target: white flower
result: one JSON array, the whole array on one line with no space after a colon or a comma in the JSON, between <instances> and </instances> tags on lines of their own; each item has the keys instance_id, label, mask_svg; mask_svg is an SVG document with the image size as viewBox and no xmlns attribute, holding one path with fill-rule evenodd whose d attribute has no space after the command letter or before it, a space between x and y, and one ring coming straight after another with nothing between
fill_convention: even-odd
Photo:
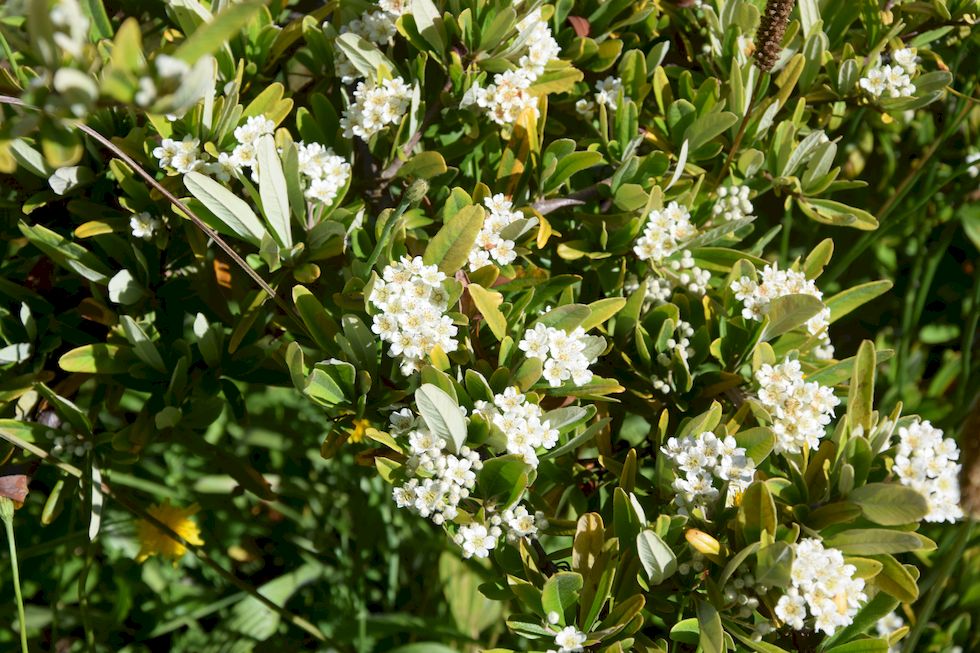
<instances>
[{"instance_id":1,"label":"white flower","mask_svg":"<svg viewBox=\"0 0 980 653\"><path fill-rule=\"evenodd\" d=\"M924 520L931 522L952 522L964 516L960 505L960 491L958 479L961 466L957 461L961 452L951 438L943 438L943 431L932 426L929 421L916 421L909 426L898 428L898 445L893 470L903 485L911 487L925 496L930 510Z\"/></svg>"},{"instance_id":2,"label":"white flower","mask_svg":"<svg viewBox=\"0 0 980 653\"><path fill-rule=\"evenodd\" d=\"M51 22L55 28L53 39L60 48L73 57L77 57L81 55L84 45L88 42L89 21L77 0L58 0L50 10L49 15Z\"/></svg>"},{"instance_id":3,"label":"white flower","mask_svg":"<svg viewBox=\"0 0 980 653\"><path fill-rule=\"evenodd\" d=\"M496 74L494 78L494 83L485 88L475 87L474 95L476 104L483 109L490 118L499 125L513 125L525 111L531 111L534 119L538 118L537 98L531 95L528 90L534 80L534 76L525 69L518 69Z\"/></svg>"},{"instance_id":4,"label":"white flower","mask_svg":"<svg viewBox=\"0 0 980 653\"><path fill-rule=\"evenodd\" d=\"M577 653L583 651L583 646L587 638L586 634L578 630L573 626L568 626L559 631L555 636L555 643L558 647L558 653Z\"/></svg>"},{"instance_id":5,"label":"white flower","mask_svg":"<svg viewBox=\"0 0 980 653\"><path fill-rule=\"evenodd\" d=\"M204 163L199 147L199 140L194 138L190 135L186 135L180 142L169 138L163 139L161 145L153 150L153 154L159 161L160 167L171 169L182 174L196 170L202 167Z\"/></svg>"},{"instance_id":6,"label":"white flower","mask_svg":"<svg viewBox=\"0 0 980 653\"><path fill-rule=\"evenodd\" d=\"M595 103L604 105L613 110L617 109L617 104L619 95L622 90L622 82L620 78L610 76L596 83Z\"/></svg>"},{"instance_id":7,"label":"white flower","mask_svg":"<svg viewBox=\"0 0 980 653\"><path fill-rule=\"evenodd\" d=\"M354 92L354 100L341 119L345 137L350 138L357 136L366 141L375 134L388 126L400 123L411 102L411 91L401 77L384 80L380 85L363 81L359 82Z\"/></svg>"},{"instance_id":8,"label":"white flower","mask_svg":"<svg viewBox=\"0 0 980 653\"><path fill-rule=\"evenodd\" d=\"M974 152L967 155L965 161L968 165L967 171L970 177L975 178L980 176L980 156L980 152Z\"/></svg>"},{"instance_id":9,"label":"white flower","mask_svg":"<svg viewBox=\"0 0 980 653\"><path fill-rule=\"evenodd\" d=\"M154 58L154 63L158 76L166 80L179 80L190 73L191 69L190 65L180 59L164 54L159 54Z\"/></svg>"},{"instance_id":10,"label":"white flower","mask_svg":"<svg viewBox=\"0 0 980 653\"><path fill-rule=\"evenodd\" d=\"M776 615L794 629L803 630L807 613L814 618L813 628L829 635L850 624L861 606L867 599L864 589L865 584L863 579L855 577L856 567L845 563L842 553L837 549L825 548L818 539L806 538L793 545L795 556L791 571L792 586L778 601L775 609Z\"/></svg>"},{"instance_id":11,"label":"white flower","mask_svg":"<svg viewBox=\"0 0 980 653\"><path fill-rule=\"evenodd\" d=\"M911 78L917 73L916 55L913 49L904 48L891 52L893 65L879 63L868 70L867 74L859 80L859 86L876 99L883 97L909 97L915 94L916 87Z\"/></svg>"},{"instance_id":12,"label":"white flower","mask_svg":"<svg viewBox=\"0 0 980 653\"><path fill-rule=\"evenodd\" d=\"M334 154L332 150L318 143L306 144L300 141L297 145L299 164L299 170L306 184L304 192L305 198L326 204L330 204L337 196L339 192L347 183L351 174L351 166L344 158Z\"/></svg>"},{"instance_id":13,"label":"white flower","mask_svg":"<svg viewBox=\"0 0 980 653\"><path fill-rule=\"evenodd\" d=\"M712 209L714 216L720 216L726 221L740 220L751 216L753 212L753 206L748 197L750 190L747 186L736 186L718 188L718 201L713 205Z\"/></svg>"},{"instance_id":14,"label":"white flower","mask_svg":"<svg viewBox=\"0 0 980 653\"><path fill-rule=\"evenodd\" d=\"M577 99L575 106L576 112L585 117L586 119L591 120L595 114L596 106L594 102L586 98Z\"/></svg>"},{"instance_id":15,"label":"white flower","mask_svg":"<svg viewBox=\"0 0 980 653\"><path fill-rule=\"evenodd\" d=\"M555 388L570 379L579 386L589 383L594 375L588 368L595 360L596 356L586 354L586 348L595 341L592 336L587 336L583 329L577 327L571 334L555 328L537 324L534 329L526 331L523 339L518 343L518 347L530 358L537 358L543 362L543 377Z\"/></svg>"},{"instance_id":16,"label":"white flower","mask_svg":"<svg viewBox=\"0 0 980 653\"><path fill-rule=\"evenodd\" d=\"M498 194L483 200L489 211L468 259L469 270L473 271L492 263L500 265L508 265L516 259L515 244L512 240L506 239L500 235L503 230L515 221L523 219L523 213L514 210L511 202L503 194Z\"/></svg>"},{"instance_id":17,"label":"white flower","mask_svg":"<svg viewBox=\"0 0 980 653\"><path fill-rule=\"evenodd\" d=\"M763 364L755 375L760 387L758 394L760 402L773 417L773 430L776 435L775 450L780 453L801 453L806 446L812 451L819 447L819 440L825 436L826 428L834 414L834 409L840 402L831 388L824 387L815 382L806 382L799 361L787 359L783 363L775 365Z\"/></svg>"},{"instance_id":18,"label":"white flower","mask_svg":"<svg viewBox=\"0 0 980 653\"><path fill-rule=\"evenodd\" d=\"M142 212L130 217L130 226L134 237L140 238L146 240L151 239L156 231L161 225L161 221L153 217L148 212Z\"/></svg>"},{"instance_id":19,"label":"white flower","mask_svg":"<svg viewBox=\"0 0 980 653\"><path fill-rule=\"evenodd\" d=\"M634 247L634 251L640 259L659 263L675 252L681 249L682 245L696 235L697 231L691 222L687 208L681 206L676 202L671 202L665 209L651 211L643 236L638 239Z\"/></svg>"},{"instance_id":20,"label":"white flower","mask_svg":"<svg viewBox=\"0 0 980 653\"><path fill-rule=\"evenodd\" d=\"M710 431L678 439L671 436L661 450L675 468L676 476L673 486L677 493L674 502L678 505L680 514L687 515L697 507L706 513L709 506L719 498L721 485L728 483L728 490L725 500L726 505L734 505L736 497L748 487L755 475L755 464L743 448L739 447L732 436L720 438Z\"/></svg>"},{"instance_id":21,"label":"white flower","mask_svg":"<svg viewBox=\"0 0 980 653\"><path fill-rule=\"evenodd\" d=\"M447 277L434 266L425 266L420 257L413 258L406 257L386 267L380 279L376 281L369 300L379 311L373 318L372 330L389 344L389 355L402 357L402 373L411 374L421 369L425 357L437 346L445 352L455 351L458 345L455 339L457 328L446 314L448 298L441 284Z\"/></svg>"},{"instance_id":22,"label":"white flower","mask_svg":"<svg viewBox=\"0 0 980 653\"><path fill-rule=\"evenodd\" d=\"M247 118L245 124L238 127L234 130L234 135L237 141L242 144L254 145L262 135L271 135L275 127L275 123L271 120L262 116L252 116Z\"/></svg>"},{"instance_id":23,"label":"white flower","mask_svg":"<svg viewBox=\"0 0 980 653\"><path fill-rule=\"evenodd\" d=\"M472 557L485 558L489 557L489 552L495 548L497 543L497 538L489 532L485 525L477 523L463 525L458 532L462 539L461 543L464 557L468 558Z\"/></svg>"},{"instance_id":24,"label":"white flower","mask_svg":"<svg viewBox=\"0 0 980 653\"><path fill-rule=\"evenodd\" d=\"M876 631L879 636L883 638L887 638L904 626L904 621L898 613L893 612L880 618L876 623ZM897 645L893 645L888 649L888 653L899 653L901 647Z\"/></svg>"},{"instance_id":25,"label":"white flower","mask_svg":"<svg viewBox=\"0 0 980 653\"><path fill-rule=\"evenodd\" d=\"M745 276L733 282L731 286L736 298L743 304L742 316L746 319L761 321L768 312L772 301L779 297L794 294L806 294L822 300L823 294L817 287L814 281L806 278L805 273L788 270L779 270L777 264L765 266L760 274L761 281L757 282ZM827 331L830 318L829 308L825 308L806 322L808 332L814 336L818 336L824 350L819 357L828 358L834 355Z\"/></svg>"},{"instance_id":26,"label":"white flower","mask_svg":"<svg viewBox=\"0 0 980 653\"><path fill-rule=\"evenodd\" d=\"M520 67L535 77L542 74L546 65L551 61L559 58L561 49L547 24L542 18L540 8L536 8L517 24L518 33L523 36L528 48L527 53L520 58L519 63Z\"/></svg>"}]
</instances>

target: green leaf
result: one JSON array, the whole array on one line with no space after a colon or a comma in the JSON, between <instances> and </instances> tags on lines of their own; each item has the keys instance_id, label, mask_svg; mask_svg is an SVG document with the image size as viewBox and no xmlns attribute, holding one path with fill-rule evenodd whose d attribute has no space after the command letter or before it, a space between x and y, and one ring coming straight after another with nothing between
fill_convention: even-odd
<instances>
[{"instance_id":1,"label":"green leaf","mask_svg":"<svg viewBox=\"0 0 980 653\"><path fill-rule=\"evenodd\" d=\"M293 301L296 306L301 319L306 327L307 331L317 345L324 351L332 351L335 345L332 339L339 331L339 326L310 291L305 286L297 285L292 290Z\"/></svg>"},{"instance_id":2,"label":"green leaf","mask_svg":"<svg viewBox=\"0 0 980 653\"><path fill-rule=\"evenodd\" d=\"M415 391L415 398L420 413L427 426L433 434L445 440L447 446L452 453L458 453L465 442L467 437L467 428L466 421L457 404L446 392L432 384L424 384Z\"/></svg>"},{"instance_id":3,"label":"green leaf","mask_svg":"<svg viewBox=\"0 0 980 653\"><path fill-rule=\"evenodd\" d=\"M480 312L498 341L502 340L507 335L507 322L499 307L503 301L502 293L488 290L479 285L469 284L467 289L476 307Z\"/></svg>"},{"instance_id":4,"label":"green leaf","mask_svg":"<svg viewBox=\"0 0 980 653\"><path fill-rule=\"evenodd\" d=\"M845 555L871 555L901 553L925 549L926 545L920 537L913 533L883 529L851 529L824 539L824 546L840 549Z\"/></svg>"},{"instance_id":5,"label":"green leaf","mask_svg":"<svg viewBox=\"0 0 980 653\"><path fill-rule=\"evenodd\" d=\"M448 170L446 163L443 157L440 153L433 151L425 151L413 156L402 165L397 172L397 177L415 177L424 179L428 179L444 173Z\"/></svg>"},{"instance_id":6,"label":"green leaf","mask_svg":"<svg viewBox=\"0 0 980 653\"><path fill-rule=\"evenodd\" d=\"M463 208L450 218L429 242L422 258L426 265L435 265L448 276L454 275L467 261L482 227L485 215L482 206L472 205Z\"/></svg>"},{"instance_id":7,"label":"green leaf","mask_svg":"<svg viewBox=\"0 0 980 653\"><path fill-rule=\"evenodd\" d=\"M746 450L746 456L752 459L753 463L758 467L766 459L773 449L775 442L775 435L772 430L766 427L755 427L738 432L734 435L737 445Z\"/></svg>"},{"instance_id":8,"label":"green leaf","mask_svg":"<svg viewBox=\"0 0 980 653\"><path fill-rule=\"evenodd\" d=\"M652 530L647 529L640 532L636 537L636 546L641 565L651 585L658 585L673 575L677 570L677 564L676 557L672 549Z\"/></svg>"},{"instance_id":9,"label":"green leaf","mask_svg":"<svg viewBox=\"0 0 980 653\"><path fill-rule=\"evenodd\" d=\"M588 305L591 314L580 325L586 332L603 324L617 314L627 304L627 299L623 297L612 297L596 301Z\"/></svg>"},{"instance_id":10,"label":"green leaf","mask_svg":"<svg viewBox=\"0 0 980 653\"><path fill-rule=\"evenodd\" d=\"M432 0L410 0L410 13L414 19L416 27L419 33L433 48L438 53L444 52L446 47L446 29L441 15Z\"/></svg>"},{"instance_id":11,"label":"green leaf","mask_svg":"<svg viewBox=\"0 0 980 653\"><path fill-rule=\"evenodd\" d=\"M244 2L226 5L224 9L210 21L197 28L174 52L174 56L192 65L202 58L213 53L227 43L230 39L243 31L245 27L262 6L263 2L253 1Z\"/></svg>"},{"instance_id":12,"label":"green leaf","mask_svg":"<svg viewBox=\"0 0 980 653\"><path fill-rule=\"evenodd\" d=\"M146 364L160 372L165 372L167 371L163 360L156 346L149 338L136 321L128 316L124 315L120 317L120 323L123 329L127 339L133 345L136 356Z\"/></svg>"},{"instance_id":13,"label":"green leaf","mask_svg":"<svg viewBox=\"0 0 980 653\"><path fill-rule=\"evenodd\" d=\"M842 226L849 226L861 230L875 230L878 226L878 222L873 215L864 210L849 206L833 200L799 197L797 201L801 209L809 217L820 223Z\"/></svg>"},{"instance_id":14,"label":"green leaf","mask_svg":"<svg viewBox=\"0 0 980 653\"><path fill-rule=\"evenodd\" d=\"M684 133L684 137L688 142L689 151L695 152L702 146L721 134L737 122L738 118L734 113L724 111L701 116L693 121Z\"/></svg>"},{"instance_id":15,"label":"green leaf","mask_svg":"<svg viewBox=\"0 0 980 653\"><path fill-rule=\"evenodd\" d=\"M907 567L899 562L891 555L883 554L873 558L882 564L882 569L875 578L875 584L883 591L903 602L910 603L917 601L919 593L916 579L909 571Z\"/></svg>"},{"instance_id":16,"label":"green leaf","mask_svg":"<svg viewBox=\"0 0 980 653\"><path fill-rule=\"evenodd\" d=\"M292 247L293 242L290 223L291 218L289 200L282 164L273 138L270 134L259 138L257 146L257 156L260 173L259 191L264 214L279 245L286 248Z\"/></svg>"},{"instance_id":17,"label":"green leaf","mask_svg":"<svg viewBox=\"0 0 980 653\"><path fill-rule=\"evenodd\" d=\"M794 553L791 545L782 541L777 541L759 549L757 553L756 582L767 587L784 589L790 586L792 566L794 559Z\"/></svg>"},{"instance_id":18,"label":"green leaf","mask_svg":"<svg viewBox=\"0 0 980 653\"><path fill-rule=\"evenodd\" d=\"M896 526L920 521L928 514L929 508L925 497L917 491L907 486L891 483L871 483L854 489L846 498L860 507L864 516L874 523L886 526Z\"/></svg>"},{"instance_id":19,"label":"green leaf","mask_svg":"<svg viewBox=\"0 0 980 653\"><path fill-rule=\"evenodd\" d=\"M511 454L498 457L485 461L477 479L480 495L489 501L495 501L497 509L504 510L518 500L524 493L529 482L529 474L532 468L523 459L520 455Z\"/></svg>"},{"instance_id":20,"label":"green leaf","mask_svg":"<svg viewBox=\"0 0 980 653\"><path fill-rule=\"evenodd\" d=\"M813 295L799 294L791 294L778 297L770 302L767 317L767 322L764 333L763 340L767 341L803 325L811 318L819 313L824 307L823 303Z\"/></svg>"},{"instance_id":21,"label":"green leaf","mask_svg":"<svg viewBox=\"0 0 980 653\"><path fill-rule=\"evenodd\" d=\"M383 67L389 71L395 71L396 67L373 43L352 32L347 32L337 37L336 44L361 75L370 79L377 77L379 68Z\"/></svg>"},{"instance_id":22,"label":"green leaf","mask_svg":"<svg viewBox=\"0 0 980 653\"><path fill-rule=\"evenodd\" d=\"M743 492L738 514L738 523L746 543L758 541L762 532L766 531L771 535L776 535L777 517L775 502L764 481L755 481Z\"/></svg>"},{"instance_id":23,"label":"green leaf","mask_svg":"<svg viewBox=\"0 0 980 653\"><path fill-rule=\"evenodd\" d=\"M848 396L847 411L847 422L851 433L860 433L867 437L870 433L872 423L875 377L876 356L874 344L869 340L865 340L860 344L852 374Z\"/></svg>"},{"instance_id":24,"label":"green leaf","mask_svg":"<svg viewBox=\"0 0 980 653\"><path fill-rule=\"evenodd\" d=\"M704 653L725 653L726 649L723 630L720 615L714 606L709 601L699 600L697 604L697 617L699 629L699 645Z\"/></svg>"},{"instance_id":25,"label":"green leaf","mask_svg":"<svg viewBox=\"0 0 980 653\"><path fill-rule=\"evenodd\" d=\"M830 322L831 324L863 305L890 290L894 284L890 281L882 280L869 282L847 289L825 300L825 304L831 311Z\"/></svg>"},{"instance_id":26,"label":"green leaf","mask_svg":"<svg viewBox=\"0 0 980 653\"><path fill-rule=\"evenodd\" d=\"M555 191L575 174L597 165L603 161L603 157L599 152L589 151L579 151L561 157L557 160L555 169L544 182L543 192L547 194Z\"/></svg>"},{"instance_id":27,"label":"green leaf","mask_svg":"<svg viewBox=\"0 0 980 653\"><path fill-rule=\"evenodd\" d=\"M197 172L189 172L184 177L184 183L190 193L210 210L215 217L234 234L257 247L266 233L265 227L246 202L209 177Z\"/></svg>"},{"instance_id":28,"label":"green leaf","mask_svg":"<svg viewBox=\"0 0 980 653\"><path fill-rule=\"evenodd\" d=\"M22 221L17 226L27 239L58 265L95 283L106 284L112 274L111 270L96 256L82 246L68 240L57 233L41 225L28 225Z\"/></svg>"},{"instance_id":29,"label":"green leaf","mask_svg":"<svg viewBox=\"0 0 980 653\"><path fill-rule=\"evenodd\" d=\"M101 343L82 346L71 350L59 358L59 367L66 372L73 372L107 374L116 374L126 372L132 362L132 348L124 346Z\"/></svg>"},{"instance_id":30,"label":"green leaf","mask_svg":"<svg viewBox=\"0 0 980 653\"><path fill-rule=\"evenodd\" d=\"M546 581L542 590L542 606L545 613L556 612L559 616L561 626L565 623L565 611L577 603L583 584L583 578L581 574L573 572L557 572Z\"/></svg>"},{"instance_id":31,"label":"green leaf","mask_svg":"<svg viewBox=\"0 0 980 653\"><path fill-rule=\"evenodd\" d=\"M129 305L134 304L140 300L144 294L144 290L129 271L124 269L115 274L109 281L107 289L110 300L115 303L123 305Z\"/></svg>"},{"instance_id":32,"label":"green leaf","mask_svg":"<svg viewBox=\"0 0 980 653\"><path fill-rule=\"evenodd\" d=\"M591 315L591 309L587 306L580 304L566 304L555 308L539 318L535 323L570 332L584 323Z\"/></svg>"}]
</instances>

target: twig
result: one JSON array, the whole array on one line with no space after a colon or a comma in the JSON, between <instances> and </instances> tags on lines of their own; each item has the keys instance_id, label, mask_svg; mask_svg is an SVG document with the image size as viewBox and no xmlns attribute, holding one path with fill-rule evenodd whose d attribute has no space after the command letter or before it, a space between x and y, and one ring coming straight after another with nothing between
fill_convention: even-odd
<instances>
[{"instance_id":1,"label":"twig","mask_svg":"<svg viewBox=\"0 0 980 653\"><path fill-rule=\"evenodd\" d=\"M452 89L451 80L448 78L441 91L434 102L428 108L419 127L402 148L401 153L381 174L382 183L386 186L389 182L397 173L420 141L424 131L432 122L443 107L442 95Z\"/></svg>"}]
</instances>

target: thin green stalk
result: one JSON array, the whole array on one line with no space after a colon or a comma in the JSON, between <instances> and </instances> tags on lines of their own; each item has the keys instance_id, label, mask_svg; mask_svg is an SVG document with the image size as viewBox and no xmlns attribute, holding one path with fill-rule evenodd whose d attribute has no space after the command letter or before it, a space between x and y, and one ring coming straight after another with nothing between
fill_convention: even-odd
<instances>
[{"instance_id":1,"label":"thin green stalk","mask_svg":"<svg viewBox=\"0 0 980 653\"><path fill-rule=\"evenodd\" d=\"M23 653L28 653L27 632L27 627L22 594L19 575L19 570L13 523L14 506L12 500L7 497L0 497L0 516L4 522L11 561L11 566L15 597L18 613L21 647Z\"/></svg>"},{"instance_id":2,"label":"thin green stalk","mask_svg":"<svg viewBox=\"0 0 980 653\"><path fill-rule=\"evenodd\" d=\"M970 380L972 360L972 352L980 318L980 275L976 275L972 294L970 312L966 320L961 349L962 362L961 373L957 390L957 399L956 403L962 410L966 410L966 399Z\"/></svg>"}]
</instances>

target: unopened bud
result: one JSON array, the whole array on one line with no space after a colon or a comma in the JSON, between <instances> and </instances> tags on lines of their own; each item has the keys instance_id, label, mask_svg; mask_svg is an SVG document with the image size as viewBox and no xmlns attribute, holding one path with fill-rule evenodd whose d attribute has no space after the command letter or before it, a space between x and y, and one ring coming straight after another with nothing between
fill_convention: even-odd
<instances>
[{"instance_id":1,"label":"unopened bud","mask_svg":"<svg viewBox=\"0 0 980 653\"><path fill-rule=\"evenodd\" d=\"M406 199L411 203L414 204L421 202L428 192L429 187L428 182L422 179L417 179L406 189L405 194Z\"/></svg>"}]
</instances>

